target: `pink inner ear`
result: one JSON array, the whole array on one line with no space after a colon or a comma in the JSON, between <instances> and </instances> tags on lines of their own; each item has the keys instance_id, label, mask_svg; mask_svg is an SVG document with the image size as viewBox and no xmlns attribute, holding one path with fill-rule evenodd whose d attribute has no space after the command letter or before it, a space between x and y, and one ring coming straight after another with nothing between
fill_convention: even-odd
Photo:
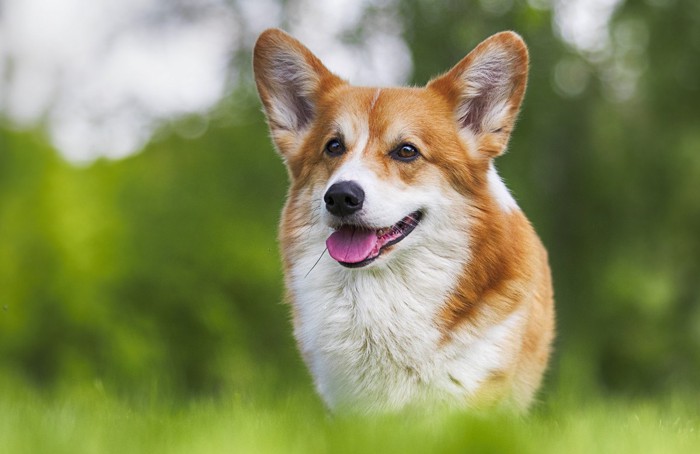
<instances>
[{"instance_id":1,"label":"pink inner ear","mask_svg":"<svg viewBox=\"0 0 700 454\"><path fill-rule=\"evenodd\" d=\"M262 33L256 43L254 53L254 68L256 81L271 125L275 128L294 132L304 128L313 120L315 107L315 96L320 87L322 79L331 74L306 47L298 41L280 30L272 29Z\"/></svg>"},{"instance_id":2,"label":"pink inner ear","mask_svg":"<svg viewBox=\"0 0 700 454\"><path fill-rule=\"evenodd\" d=\"M484 117L487 113L489 107L487 97L486 95L481 95L463 102L463 106L460 106L460 110L465 110L459 119L459 125L464 128L468 128L475 133L481 133L483 128L482 126Z\"/></svg>"},{"instance_id":3,"label":"pink inner ear","mask_svg":"<svg viewBox=\"0 0 700 454\"><path fill-rule=\"evenodd\" d=\"M512 60L504 49L496 48L497 49L486 48L483 54L477 57L461 76L466 85L465 95L459 108L459 118L461 126L470 128L474 133L481 133L484 129L499 128L503 125L484 125L485 118L498 119L504 114L503 107L510 102L509 98L513 95L516 83Z\"/></svg>"},{"instance_id":4,"label":"pink inner ear","mask_svg":"<svg viewBox=\"0 0 700 454\"><path fill-rule=\"evenodd\" d=\"M276 123L283 129L296 130L302 129L310 123L314 115L314 107L310 94L316 89L319 82L317 76L301 54L297 54L290 51L278 50L276 54L270 59L264 82L267 86L271 97L270 102L276 106L276 110L283 113L280 119L275 118Z\"/></svg>"},{"instance_id":5,"label":"pink inner ear","mask_svg":"<svg viewBox=\"0 0 700 454\"><path fill-rule=\"evenodd\" d=\"M476 48L445 75L432 81L429 86L438 90L456 103L455 112L459 128L467 129L476 134L506 130L510 130L524 93L527 78L528 58L527 48L521 38L513 32L503 32L492 36L480 44Z\"/></svg>"}]
</instances>

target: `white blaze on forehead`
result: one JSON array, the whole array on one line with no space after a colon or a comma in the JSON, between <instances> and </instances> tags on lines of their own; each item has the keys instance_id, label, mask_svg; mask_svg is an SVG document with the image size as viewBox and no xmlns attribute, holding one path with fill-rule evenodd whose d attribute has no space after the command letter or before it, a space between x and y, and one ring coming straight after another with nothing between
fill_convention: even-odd
<instances>
[{"instance_id":1,"label":"white blaze on forehead","mask_svg":"<svg viewBox=\"0 0 700 454\"><path fill-rule=\"evenodd\" d=\"M340 134L344 141L347 156L346 161L330 178L327 187L335 183L342 181L358 180L368 171L362 164L363 156L369 142L369 131L368 116L361 114L347 112L338 117L335 122Z\"/></svg>"},{"instance_id":2,"label":"white blaze on forehead","mask_svg":"<svg viewBox=\"0 0 700 454\"><path fill-rule=\"evenodd\" d=\"M372 100L370 105L369 112L371 113L374 108L379 97L381 92L381 88L377 88L374 96Z\"/></svg>"},{"instance_id":3,"label":"white blaze on forehead","mask_svg":"<svg viewBox=\"0 0 700 454\"><path fill-rule=\"evenodd\" d=\"M495 166L491 162L487 175L487 179L490 193L504 212L508 213L519 208L516 202L496 171Z\"/></svg>"},{"instance_id":4,"label":"white blaze on forehead","mask_svg":"<svg viewBox=\"0 0 700 454\"><path fill-rule=\"evenodd\" d=\"M369 133L368 118L352 113L346 113L335 119L335 125L343 141L346 148L346 160L330 177L323 191L324 195L332 185L344 181L352 181L357 182L364 192L370 172L364 164L363 159L364 152L369 142ZM319 199L322 205L322 212L328 217L322 195Z\"/></svg>"},{"instance_id":5,"label":"white blaze on forehead","mask_svg":"<svg viewBox=\"0 0 700 454\"><path fill-rule=\"evenodd\" d=\"M347 160L331 177L327 185L327 188L336 183L343 181L355 181L359 182L366 179L370 170L363 164L363 152L364 148L353 147L353 151L347 150L350 154ZM360 139L364 139L364 137L360 137Z\"/></svg>"}]
</instances>

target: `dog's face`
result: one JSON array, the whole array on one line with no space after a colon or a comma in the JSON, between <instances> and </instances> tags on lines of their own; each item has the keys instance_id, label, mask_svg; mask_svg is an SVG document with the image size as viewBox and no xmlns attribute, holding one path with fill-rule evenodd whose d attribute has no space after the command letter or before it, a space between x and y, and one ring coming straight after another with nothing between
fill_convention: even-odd
<instances>
[{"instance_id":1,"label":"dog's face","mask_svg":"<svg viewBox=\"0 0 700 454\"><path fill-rule=\"evenodd\" d=\"M265 107L273 139L289 170L291 186L286 223L288 234L306 245L316 237L324 239L330 256L345 267L356 268L386 264L398 251L419 247L437 247L441 236L449 236L474 227L464 212L472 207L476 217L495 206L505 211L515 205L493 169L490 161L504 151L525 89L527 69L527 52L520 38L512 33L501 33L485 41L450 71L422 88L371 88L351 86L328 71L315 56L296 40L278 30L264 32L256 45L254 66L259 93Z\"/></svg>"}]
</instances>

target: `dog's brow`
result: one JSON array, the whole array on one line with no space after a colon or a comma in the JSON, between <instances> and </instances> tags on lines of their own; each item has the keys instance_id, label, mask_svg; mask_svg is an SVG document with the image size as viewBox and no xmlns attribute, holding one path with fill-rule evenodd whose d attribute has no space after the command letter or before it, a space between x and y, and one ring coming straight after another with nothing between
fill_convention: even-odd
<instances>
[{"instance_id":1,"label":"dog's brow","mask_svg":"<svg viewBox=\"0 0 700 454\"><path fill-rule=\"evenodd\" d=\"M329 131L331 135L340 139L345 140L345 132L343 128L340 123L336 120L335 120L331 122L330 122L328 131Z\"/></svg>"},{"instance_id":2,"label":"dog's brow","mask_svg":"<svg viewBox=\"0 0 700 454\"><path fill-rule=\"evenodd\" d=\"M345 113L332 121L331 126L332 130L336 131L337 135L343 138L347 143L349 145L355 144L358 140L362 142L363 130L363 125L357 124L363 122L362 119L356 118L349 113ZM364 146L360 147L364 149Z\"/></svg>"}]
</instances>

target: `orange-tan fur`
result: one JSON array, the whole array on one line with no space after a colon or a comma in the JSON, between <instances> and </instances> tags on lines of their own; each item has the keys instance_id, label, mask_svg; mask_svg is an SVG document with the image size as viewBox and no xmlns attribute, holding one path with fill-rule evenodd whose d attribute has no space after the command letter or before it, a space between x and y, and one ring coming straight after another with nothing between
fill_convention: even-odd
<instances>
[{"instance_id":1,"label":"orange-tan fur","mask_svg":"<svg viewBox=\"0 0 700 454\"><path fill-rule=\"evenodd\" d=\"M318 389L330 407L360 411L394 410L410 406L455 405L469 409L502 404L522 411L531 405L546 368L554 332L553 296L547 254L532 227L496 175L492 160L505 151L526 87L528 56L524 42L512 32L500 33L483 42L451 70L420 88L373 88L353 86L329 72L306 47L280 30L268 30L261 35L255 47L254 66L258 89L267 114L273 140L287 167L291 183L279 230L288 298L294 315L295 334ZM395 189L399 199L427 187L442 195L438 209L427 205L426 218L406 239L386 249L374 265L348 271L323 254L323 237L334 230L326 223L320 198L337 174L353 164L384 188ZM430 225L444 237L445 257L427 261L418 241L430 242ZM387 152L406 141L420 149L421 158L409 163L389 159ZM348 151L334 159L323 153L325 143L341 134ZM494 92L479 99L481 83ZM380 298L395 293L403 305ZM422 269L418 259L443 269ZM443 217L441 222L429 220L434 212ZM430 279L435 280L435 295L431 295ZM412 294L400 296L404 285ZM488 87L495 79L500 86Z\"/></svg>"}]
</instances>

